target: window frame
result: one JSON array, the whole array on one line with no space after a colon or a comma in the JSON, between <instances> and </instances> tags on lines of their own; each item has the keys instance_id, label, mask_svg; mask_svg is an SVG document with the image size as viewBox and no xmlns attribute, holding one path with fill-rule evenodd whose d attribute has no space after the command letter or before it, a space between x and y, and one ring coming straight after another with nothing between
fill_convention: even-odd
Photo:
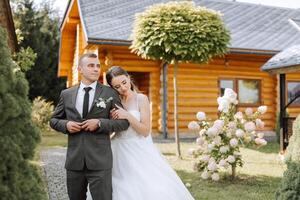
<instances>
[{"instance_id":1,"label":"window frame","mask_svg":"<svg viewBox=\"0 0 300 200\"><path fill-rule=\"evenodd\" d=\"M233 89L237 94L237 99L239 99L238 85L238 81L241 80L249 80L258 81L258 88L259 92L258 97L259 98L257 103L241 103L239 102L237 106L244 107L251 107L260 106L262 102L262 97L261 93L262 89L261 88L262 84L262 80L257 78L237 78L223 77L219 77L218 80L218 96L222 95L221 94L221 81L224 80L232 80L233 82Z\"/></svg>"},{"instance_id":2,"label":"window frame","mask_svg":"<svg viewBox=\"0 0 300 200\"><path fill-rule=\"evenodd\" d=\"M298 82L300 85L300 80L286 80L286 98L285 96L286 100L286 104L290 103L287 101L289 100L288 97L288 83L291 82ZM293 103L288 106L289 107L299 108L300 107L300 103L295 104Z\"/></svg>"}]
</instances>

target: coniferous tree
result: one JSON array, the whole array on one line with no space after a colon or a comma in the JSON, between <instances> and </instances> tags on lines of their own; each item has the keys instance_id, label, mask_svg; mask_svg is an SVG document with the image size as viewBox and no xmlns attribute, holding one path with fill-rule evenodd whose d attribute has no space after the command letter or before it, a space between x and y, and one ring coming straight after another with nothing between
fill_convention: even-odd
<instances>
[{"instance_id":1,"label":"coniferous tree","mask_svg":"<svg viewBox=\"0 0 300 200\"><path fill-rule=\"evenodd\" d=\"M300 115L299 115L294 122L293 127L293 134L290 138L289 141L289 145L287 149L286 161L287 165L287 169L284 173L284 175L281 184L276 193L276 199L279 200L299 200L300 198L300 144Z\"/></svg>"},{"instance_id":2,"label":"coniferous tree","mask_svg":"<svg viewBox=\"0 0 300 200\"><path fill-rule=\"evenodd\" d=\"M44 194L43 184L41 184L41 180L34 166L28 160L33 158L35 148L40 139L40 136L38 131L32 124L30 116L31 112L31 105L27 96L28 94L28 84L25 78L24 74L12 59L7 43L6 33L2 27L0 27L0 110L0 191L0 199L11 200L39 200L44 199L45 195Z\"/></svg>"},{"instance_id":3,"label":"coniferous tree","mask_svg":"<svg viewBox=\"0 0 300 200\"><path fill-rule=\"evenodd\" d=\"M13 3L14 19L16 28L19 32L21 39L19 46L25 48L30 47L37 55L36 61L33 67L26 72L26 77L29 83L29 98L32 100L39 96L43 96L46 100L57 102L60 92L65 86L65 79L57 78L59 43L59 18L57 12L51 8L51 1L45 1L38 7L34 5L33 0L15 0Z\"/></svg>"}]
</instances>

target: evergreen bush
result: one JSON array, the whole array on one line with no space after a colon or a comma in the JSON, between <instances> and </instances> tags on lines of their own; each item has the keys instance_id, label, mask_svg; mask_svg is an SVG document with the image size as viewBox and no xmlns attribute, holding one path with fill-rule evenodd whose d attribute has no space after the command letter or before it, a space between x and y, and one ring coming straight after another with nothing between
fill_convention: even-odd
<instances>
[{"instance_id":1,"label":"evergreen bush","mask_svg":"<svg viewBox=\"0 0 300 200\"><path fill-rule=\"evenodd\" d=\"M28 160L33 158L35 152L35 148L40 139L40 136L37 128L31 123L31 105L28 99L28 83L23 73L18 69L16 64L12 59L7 43L7 38L5 30L0 26L0 110L0 165L0 200L40 200L45 199L45 195L43 185L35 167Z\"/></svg>"},{"instance_id":2,"label":"evergreen bush","mask_svg":"<svg viewBox=\"0 0 300 200\"><path fill-rule=\"evenodd\" d=\"M287 169L284 173L282 181L276 193L276 199L279 200L296 200L300 199L300 145L300 115L299 115L294 122L293 127L293 134L290 138L289 143L287 150L286 157Z\"/></svg>"}]
</instances>

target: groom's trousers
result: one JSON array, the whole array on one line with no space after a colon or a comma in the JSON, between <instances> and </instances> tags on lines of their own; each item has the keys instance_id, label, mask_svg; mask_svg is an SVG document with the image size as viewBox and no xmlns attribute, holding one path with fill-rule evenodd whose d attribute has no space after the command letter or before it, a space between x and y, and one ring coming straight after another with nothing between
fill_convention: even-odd
<instances>
[{"instance_id":1,"label":"groom's trousers","mask_svg":"<svg viewBox=\"0 0 300 200\"><path fill-rule=\"evenodd\" d=\"M69 170L67 170L67 185L68 193L70 200L86 200L87 186L89 185L90 192L93 199L94 200L112 200L112 174L111 169L105 170L90 170L85 167L84 168L84 169L79 171Z\"/></svg>"}]
</instances>

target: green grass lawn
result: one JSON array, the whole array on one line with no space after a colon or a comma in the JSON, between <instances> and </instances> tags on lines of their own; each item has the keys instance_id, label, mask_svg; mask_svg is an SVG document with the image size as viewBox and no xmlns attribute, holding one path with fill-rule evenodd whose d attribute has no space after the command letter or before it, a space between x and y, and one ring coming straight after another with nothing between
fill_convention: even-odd
<instances>
[{"instance_id":1,"label":"green grass lawn","mask_svg":"<svg viewBox=\"0 0 300 200\"><path fill-rule=\"evenodd\" d=\"M193 143L182 143L181 146L183 158L182 160L177 159L175 154L176 150L176 145L172 143L165 144L157 143L155 144L166 158L170 164L177 172L182 179L184 183L190 183L191 187L188 188L194 196L196 200L269 200L274 199L275 192L281 180L284 171L286 167L279 159L278 153L279 149L279 145L275 143L271 143L264 147L259 149L253 148L243 148L241 152L245 162L244 167L237 169L237 177L235 180L231 180L229 176L229 172L222 174L223 179L218 182L214 182L209 180L202 180L200 177L200 173L193 171L193 163L192 165L193 158L187 156L188 149L197 146ZM43 136L40 148L48 148L62 146L66 146L67 139L65 135L57 133L49 133Z\"/></svg>"}]
</instances>

